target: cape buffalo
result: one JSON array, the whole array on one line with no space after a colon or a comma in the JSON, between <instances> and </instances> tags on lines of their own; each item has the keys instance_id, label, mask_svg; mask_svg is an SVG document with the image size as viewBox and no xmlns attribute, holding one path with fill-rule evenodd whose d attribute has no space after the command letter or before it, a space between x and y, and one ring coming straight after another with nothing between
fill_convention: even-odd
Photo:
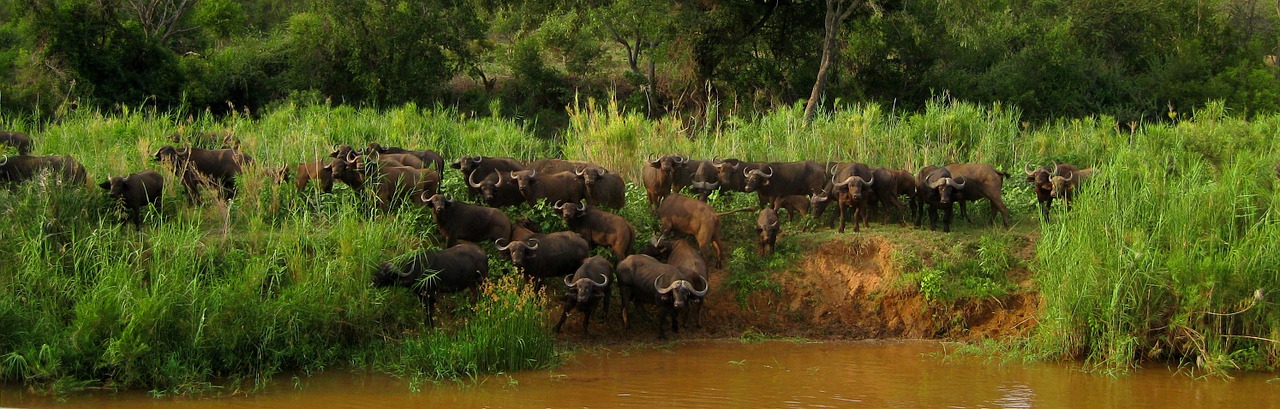
<instances>
[{"instance_id":1,"label":"cape buffalo","mask_svg":"<svg viewBox=\"0 0 1280 409\"><path fill-rule=\"evenodd\" d=\"M542 279L570 274L577 270L589 254L589 245L582 237L572 232L558 232L545 235L537 234L523 241L508 241L504 239L495 240L498 251L507 251L514 266L520 269L525 276L534 282L535 293L542 287Z\"/></svg>"},{"instance_id":2,"label":"cape buffalo","mask_svg":"<svg viewBox=\"0 0 1280 409\"><path fill-rule=\"evenodd\" d=\"M700 298L706 295L709 288L707 281L692 277L683 270L672 265L661 262L648 255L636 254L628 257L618 264L616 271L617 285L621 294L624 326L630 328L630 320L627 307L641 308L639 304L653 304L658 306L658 324L660 339L666 339L665 322L669 316L672 332L678 332L678 316L690 298ZM701 281L702 290L698 290L693 281Z\"/></svg>"},{"instance_id":3,"label":"cape buffalo","mask_svg":"<svg viewBox=\"0 0 1280 409\"><path fill-rule=\"evenodd\" d=\"M1052 177L1050 181L1052 186L1051 191L1051 196L1055 198L1061 198L1069 211L1077 189L1079 185L1092 176L1095 172L1095 168L1086 168L1086 169L1067 172L1061 175L1056 175Z\"/></svg>"},{"instance_id":4,"label":"cape buffalo","mask_svg":"<svg viewBox=\"0 0 1280 409\"><path fill-rule=\"evenodd\" d=\"M470 243L465 243L442 250L426 251L397 266L385 261L373 276L372 281L375 287L401 286L415 292L424 305L427 326L434 327L432 310L438 293L453 293L468 289L472 291L473 304L479 299L479 287L487 276L489 270L488 257L480 247Z\"/></svg>"},{"instance_id":5,"label":"cape buffalo","mask_svg":"<svg viewBox=\"0 0 1280 409\"><path fill-rule=\"evenodd\" d=\"M477 174L484 177L494 172L498 172L507 173L521 170L525 170L525 166L519 161L513 158L507 157L485 157L481 156L471 157L464 156L449 166L457 170L458 168L465 180L471 180L472 175ZM479 197L480 191L474 187L469 187L468 191L471 197Z\"/></svg>"},{"instance_id":6,"label":"cape buffalo","mask_svg":"<svg viewBox=\"0 0 1280 409\"><path fill-rule=\"evenodd\" d=\"M531 206L541 200L553 203L558 201L571 202L578 202L585 199L585 190L582 184L577 181L573 171L567 171L550 174L541 173L534 170L523 170L509 173L510 178L515 180L522 195Z\"/></svg>"},{"instance_id":7,"label":"cape buffalo","mask_svg":"<svg viewBox=\"0 0 1280 409\"><path fill-rule=\"evenodd\" d=\"M195 148L176 148L165 144L154 155L153 160L168 165L182 180L190 201L194 202L198 197L198 186L209 184L219 185L221 195L229 200L236 195L235 176L243 172L243 167L253 163L253 159L248 155L233 149L224 149L210 150Z\"/></svg>"},{"instance_id":8,"label":"cape buffalo","mask_svg":"<svg viewBox=\"0 0 1280 409\"><path fill-rule=\"evenodd\" d=\"M486 177L481 175L481 179L478 183L474 179L480 172L473 172L467 181L469 187L479 192L479 196L488 207L502 207L515 206L525 202L524 198L519 189L518 183L509 178L508 173L504 172L492 172Z\"/></svg>"},{"instance_id":9,"label":"cape buffalo","mask_svg":"<svg viewBox=\"0 0 1280 409\"><path fill-rule=\"evenodd\" d=\"M689 184L690 188L690 193L696 194L700 201L706 202L712 192L721 190L722 185L720 182L717 169L712 161L700 160L698 161L692 161L690 165L694 169L691 175Z\"/></svg>"},{"instance_id":10,"label":"cape buffalo","mask_svg":"<svg viewBox=\"0 0 1280 409\"><path fill-rule=\"evenodd\" d=\"M589 335L588 325L589 319L597 303L602 304L602 312L607 316L610 293L610 277L613 273L613 266L601 256L594 256L585 260L574 274L566 276L564 282L568 289L564 299L564 304L561 317L554 329L558 334L570 311L576 309L582 313L583 335Z\"/></svg>"},{"instance_id":11,"label":"cape buffalo","mask_svg":"<svg viewBox=\"0 0 1280 409\"><path fill-rule=\"evenodd\" d=\"M420 196L425 204L430 205L439 230L446 241L446 246L452 247L459 239L474 242L484 242L508 238L512 230L512 224L509 218L500 210L456 201L441 194L430 196Z\"/></svg>"},{"instance_id":12,"label":"cape buffalo","mask_svg":"<svg viewBox=\"0 0 1280 409\"><path fill-rule=\"evenodd\" d=\"M762 207L772 204L776 198L789 195L810 195L822 190L826 175L821 165L813 161L802 161L798 162L774 162L768 163L756 169L744 169L744 192L757 192Z\"/></svg>"},{"instance_id":13,"label":"cape buffalo","mask_svg":"<svg viewBox=\"0 0 1280 409\"><path fill-rule=\"evenodd\" d=\"M904 170L884 168L873 169L872 176L878 182L872 190L884 214L883 224L888 224L891 217L890 208L899 212L901 218L900 222L901 226L906 226L907 213L906 208L899 197L906 194L913 202L917 188L916 176Z\"/></svg>"},{"instance_id":14,"label":"cape buffalo","mask_svg":"<svg viewBox=\"0 0 1280 409\"><path fill-rule=\"evenodd\" d=\"M759 236L757 253L762 256L768 256L773 255L777 237L781 231L781 224L775 211L769 207L761 210L756 222L755 230Z\"/></svg>"},{"instance_id":15,"label":"cape buffalo","mask_svg":"<svg viewBox=\"0 0 1280 409\"><path fill-rule=\"evenodd\" d=\"M625 198L626 186L624 181L620 175L610 172L599 166L578 169L574 170L575 176L583 183L587 203L591 205L609 208L617 210L625 206Z\"/></svg>"},{"instance_id":16,"label":"cape buffalo","mask_svg":"<svg viewBox=\"0 0 1280 409\"><path fill-rule=\"evenodd\" d=\"M87 173L84 166L70 156L42 156L44 157L21 155L12 157L0 155L0 183L6 182L21 183L34 177L42 172L47 171L58 180L75 185L85 185L87 178Z\"/></svg>"},{"instance_id":17,"label":"cape buffalo","mask_svg":"<svg viewBox=\"0 0 1280 409\"><path fill-rule=\"evenodd\" d=\"M390 209L394 200L402 198L428 198L438 193L440 182L440 175L431 168L422 169L405 166L383 166L379 168L376 180L376 191L379 207L385 211Z\"/></svg>"},{"instance_id":18,"label":"cape buffalo","mask_svg":"<svg viewBox=\"0 0 1280 409\"><path fill-rule=\"evenodd\" d=\"M409 154L419 159L425 165L422 167L432 167L439 173L443 175L444 169L444 162L443 157L433 150L409 150L397 147L384 147L376 143L369 143L364 153L367 155L376 153L379 154Z\"/></svg>"},{"instance_id":19,"label":"cape buffalo","mask_svg":"<svg viewBox=\"0 0 1280 409\"><path fill-rule=\"evenodd\" d=\"M867 165L860 163L853 163L843 166L835 172L831 180L831 190L828 194L828 200L834 199L837 203L839 210L839 225L838 232L843 233L846 221L846 208L853 208L852 217L854 221L854 232L860 231L859 226L864 225L869 228L867 207L874 194L871 189L875 184L874 174Z\"/></svg>"},{"instance_id":20,"label":"cape buffalo","mask_svg":"<svg viewBox=\"0 0 1280 409\"><path fill-rule=\"evenodd\" d=\"M1072 172L1078 170L1075 166L1068 164L1060 164L1055 162L1053 165L1048 165L1033 169L1029 166L1024 166L1024 172L1026 175L1026 181L1032 184L1034 191L1036 195L1037 203L1040 208L1042 217L1045 222L1050 221L1050 209L1053 201L1051 177Z\"/></svg>"},{"instance_id":21,"label":"cape buffalo","mask_svg":"<svg viewBox=\"0 0 1280 409\"><path fill-rule=\"evenodd\" d=\"M300 163L296 168L296 175L293 181L294 186L300 191L304 190L312 180L316 182L320 190L324 193L331 193L334 181L332 160L322 160L312 162Z\"/></svg>"},{"instance_id":22,"label":"cape buffalo","mask_svg":"<svg viewBox=\"0 0 1280 409\"><path fill-rule=\"evenodd\" d=\"M700 249L705 252L709 247L714 246L716 251L716 267L721 266L727 250L720 237L721 223L719 216L732 212L716 213L710 205L690 197L677 194L673 194L663 201L656 212L661 224L661 231L665 237L672 229L695 237ZM733 212L745 210L750 209L739 209Z\"/></svg>"},{"instance_id":23,"label":"cape buffalo","mask_svg":"<svg viewBox=\"0 0 1280 409\"><path fill-rule=\"evenodd\" d=\"M647 160L642 172L642 178L650 206L656 208L662 200L673 192L673 185L678 171L684 169L689 160L681 155L670 154L662 156L656 159L651 158Z\"/></svg>"},{"instance_id":24,"label":"cape buffalo","mask_svg":"<svg viewBox=\"0 0 1280 409\"><path fill-rule=\"evenodd\" d=\"M810 210L812 206L811 197L802 195L790 195L776 198L771 206L775 211L787 209L790 221L794 221L797 215L806 216L810 214ZM821 194L821 190L813 195Z\"/></svg>"},{"instance_id":25,"label":"cape buffalo","mask_svg":"<svg viewBox=\"0 0 1280 409\"><path fill-rule=\"evenodd\" d=\"M0 145L7 145L16 149L19 155L29 155L32 149L32 142L29 136L24 133L18 132L0 132Z\"/></svg>"},{"instance_id":26,"label":"cape buffalo","mask_svg":"<svg viewBox=\"0 0 1280 409\"><path fill-rule=\"evenodd\" d=\"M1006 229L1009 225L1009 216L1007 208L1003 202L1001 195L1004 178L1010 176L1006 173L998 170L988 164L950 164L945 167L956 179L964 182L965 187L961 189L959 201L972 201L987 199L991 204L992 209L990 223L994 224L996 213L999 212L1002 216L1003 224Z\"/></svg>"},{"instance_id":27,"label":"cape buffalo","mask_svg":"<svg viewBox=\"0 0 1280 409\"><path fill-rule=\"evenodd\" d=\"M111 177L98 186L108 191L108 195L124 206L129 213L129 220L134 224L136 229L141 230L141 208L148 205L153 206L158 214L161 210L161 199L163 191L164 180L161 174L152 170L145 170L122 177Z\"/></svg>"},{"instance_id":28,"label":"cape buffalo","mask_svg":"<svg viewBox=\"0 0 1280 409\"><path fill-rule=\"evenodd\" d=\"M764 162L745 162L735 158L721 160L717 159L713 159L712 163L716 168L721 190L733 192L747 192L747 175L754 171L764 167L768 164Z\"/></svg>"},{"instance_id":29,"label":"cape buffalo","mask_svg":"<svg viewBox=\"0 0 1280 409\"><path fill-rule=\"evenodd\" d=\"M916 227L922 226L925 211L922 206L927 205L930 224L930 229L936 230L937 213L940 209L943 213L943 232L949 232L951 223L953 219L953 204L958 194L958 190L966 188L967 181L954 178L947 169L934 166L926 166L919 174L918 196L920 200L917 210Z\"/></svg>"},{"instance_id":30,"label":"cape buffalo","mask_svg":"<svg viewBox=\"0 0 1280 409\"><path fill-rule=\"evenodd\" d=\"M578 234L588 241L591 245L609 248L614 255L615 259L620 261L633 252L632 248L636 235L635 227L623 217L580 203L557 203L555 207L557 211L564 219L570 230Z\"/></svg>"}]
</instances>

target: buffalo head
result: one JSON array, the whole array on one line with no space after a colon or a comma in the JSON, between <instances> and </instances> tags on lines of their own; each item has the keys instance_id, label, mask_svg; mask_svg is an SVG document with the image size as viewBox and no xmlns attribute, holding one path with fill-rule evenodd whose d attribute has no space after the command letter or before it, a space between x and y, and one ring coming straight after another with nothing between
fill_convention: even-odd
<instances>
[{"instance_id":1,"label":"buffalo head","mask_svg":"<svg viewBox=\"0 0 1280 409\"><path fill-rule=\"evenodd\" d=\"M587 207L584 202L577 203L557 201L554 206L557 212L566 220L574 219L582 216L586 214L585 211Z\"/></svg>"},{"instance_id":2,"label":"buffalo head","mask_svg":"<svg viewBox=\"0 0 1280 409\"><path fill-rule=\"evenodd\" d=\"M963 190L967 182L961 177L953 178L949 176L944 177L939 177L927 183L928 188L937 192L939 203L947 204L954 200L958 190Z\"/></svg>"},{"instance_id":3,"label":"buffalo head","mask_svg":"<svg viewBox=\"0 0 1280 409\"><path fill-rule=\"evenodd\" d=\"M539 247L539 243L537 239L531 238L526 241L515 241L504 244L507 240L499 238L495 240L495 245L498 250L508 252L513 265L520 268L525 267L526 261L537 258L537 251Z\"/></svg>"},{"instance_id":4,"label":"buffalo head","mask_svg":"<svg viewBox=\"0 0 1280 409\"><path fill-rule=\"evenodd\" d=\"M570 294L576 297L577 301L584 304L588 302L592 297L604 297L607 290L608 292L609 276L604 274L602 282L596 282L590 277L584 277L574 280L574 275L570 274L565 277L564 282L567 287Z\"/></svg>"},{"instance_id":5,"label":"buffalo head","mask_svg":"<svg viewBox=\"0 0 1280 409\"><path fill-rule=\"evenodd\" d=\"M769 181L774 174L772 167L767 167L764 169L743 169L743 175L745 180L744 191L747 192L752 192L760 188L765 185L769 184Z\"/></svg>"},{"instance_id":6,"label":"buffalo head","mask_svg":"<svg viewBox=\"0 0 1280 409\"><path fill-rule=\"evenodd\" d=\"M704 287L702 290L696 290L694 286L690 281L681 279L673 280L667 287L662 287L659 283L665 274L654 279L654 287L662 301L671 301L674 308L678 309L682 308L690 296L701 298L705 296L709 289L709 284L703 279Z\"/></svg>"},{"instance_id":7,"label":"buffalo head","mask_svg":"<svg viewBox=\"0 0 1280 409\"><path fill-rule=\"evenodd\" d=\"M834 193L842 200L848 203L861 200L863 196L869 194L875 180L874 176L869 180L865 180L860 176L854 175L848 177L843 181L836 181L834 175L832 178L832 188Z\"/></svg>"}]
</instances>

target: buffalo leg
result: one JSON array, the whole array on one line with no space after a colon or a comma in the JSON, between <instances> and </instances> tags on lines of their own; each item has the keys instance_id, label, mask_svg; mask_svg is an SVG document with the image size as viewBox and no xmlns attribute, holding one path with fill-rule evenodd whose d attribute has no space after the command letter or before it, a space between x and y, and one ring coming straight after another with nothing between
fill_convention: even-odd
<instances>
[{"instance_id":1,"label":"buffalo leg","mask_svg":"<svg viewBox=\"0 0 1280 409\"><path fill-rule=\"evenodd\" d=\"M838 233L844 233L845 227L845 206L842 202L838 205L839 215L838 213L839 221ZM855 231L857 228L856 223L855 225Z\"/></svg>"},{"instance_id":2,"label":"buffalo leg","mask_svg":"<svg viewBox=\"0 0 1280 409\"><path fill-rule=\"evenodd\" d=\"M943 207L943 231L949 234L951 225L953 218L953 207L949 204L944 206ZM962 214L964 208L961 204Z\"/></svg>"}]
</instances>

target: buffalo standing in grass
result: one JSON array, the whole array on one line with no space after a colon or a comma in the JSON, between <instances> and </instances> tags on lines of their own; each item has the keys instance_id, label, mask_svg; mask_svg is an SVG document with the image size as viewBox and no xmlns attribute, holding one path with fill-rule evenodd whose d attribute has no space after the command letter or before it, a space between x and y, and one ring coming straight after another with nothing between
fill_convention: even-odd
<instances>
[{"instance_id":1,"label":"buffalo standing in grass","mask_svg":"<svg viewBox=\"0 0 1280 409\"><path fill-rule=\"evenodd\" d=\"M701 160L699 161L691 161L690 165L694 169L690 177L690 193L695 194L699 200L705 202L709 200L709 195L713 192L721 190L722 185L720 182L716 166L710 161Z\"/></svg>"},{"instance_id":2,"label":"buffalo standing in grass","mask_svg":"<svg viewBox=\"0 0 1280 409\"><path fill-rule=\"evenodd\" d=\"M708 204L686 196L675 194L666 198L659 207L656 212L661 224L661 231L665 237L672 229L693 236L698 243L699 249L705 252L712 246L716 249L716 267L721 266L727 250L721 239L721 223L719 216L728 213L717 213Z\"/></svg>"},{"instance_id":3,"label":"buffalo standing in grass","mask_svg":"<svg viewBox=\"0 0 1280 409\"><path fill-rule=\"evenodd\" d=\"M58 180L75 185L85 185L87 178L87 173L84 166L70 156L47 156L41 157L24 155L14 156L0 156L0 183L21 183L34 177L42 172L48 172Z\"/></svg>"},{"instance_id":4,"label":"buffalo standing in grass","mask_svg":"<svg viewBox=\"0 0 1280 409\"><path fill-rule=\"evenodd\" d=\"M759 236L757 253L762 256L770 256L773 254L777 238L781 231L781 225L778 216L774 210L770 208L766 208L761 210L756 222L755 230Z\"/></svg>"},{"instance_id":5,"label":"buffalo standing in grass","mask_svg":"<svg viewBox=\"0 0 1280 409\"><path fill-rule=\"evenodd\" d=\"M29 136L24 133L18 132L0 132L0 145L7 145L16 149L19 155L29 155L32 150L32 142Z\"/></svg>"},{"instance_id":6,"label":"buffalo standing in grass","mask_svg":"<svg viewBox=\"0 0 1280 409\"><path fill-rule=\"evenodd\" d=\"M648 159L642 171L642 179L647 195L648 201L651 207L657 208L662 200L673 192L673 186L678 172L685 168L689 160L681 155L665 155L655 159Z\"/></svg>"},{"instance_id":7,"label":"buffalo standing in grass","mask_svg":"<svg viewBox=\"0 0 1280 409\"><path fill-rule=\"evenodd\" d=\"M959 194L958 191L966 188L967 182L953 178L951 173L947 169L934 166L928 166L919 172L919 185L917 195L920 201L917 207L916 227L921 227L926 210L929 214L930 229L936 230L937 211L943 211L943 232L950 232L950 228L953 217L953 204ZM928 206L927 210L923 207Z\"/></svg>"},{"instance_id":8,"label":"buffalo standing in grass","mask_svg":"<svg viewBox=\"0 0 1280 409\"><path fill-rule=\"evenodd\" d=\"M557 203L555 207L557 211L564 219L570 230L578 234L585 239L593 246L605 247L610 249L616 260L620 261L632 253L632 249L636 234L636 228L623 217L582 203Z\"/></svg>"},{"instance_id":9,"label":"buffalo standing in grass","mask_svg":"<svg viewBox=\"0 0 1280 409\"><path fill-rule=\"evenodd\" d=\"M431 196L420 196L423 202L431 207L435 219L440 232L445 239L447 246L451 247L459 240L465 240L473 242L487 242L499 239L507 239L512 231L512 222L501 210L459 202L440 194Z\"/></svg>"},{"instance_id":10,"label":"buffalo standing in grass","mask_svg":"<svg viewBox=\"0 0 1280 409\"><path fill-rule=\"evenodd\" d=\"M296 189L300 191L305 190L308 185L313 181L316 183L318 188L324 193L332 193L334 180L332 160L318 160L313 162L300 163L296 168L296 174L293 178L293 183Z\"/></svg>"},{"instance_id":11,"label":"buffalo standing in grass","mask_svg":"<svg viewBox=\"0 0 1280 409\"><path fill-rule=\"evenodd\" d=\"M243 167L252 164L253 160L250 156L233 149L224 149L210 150L195 148L175 148L166 144L155 153L153 160L168 165L182 180L190 201L194 202L199 197L198 188L204 185L217 185L224 198L231 199L236 195L235 177L243 172Z\"/></svg>"},{"instance_id":12,"label":"buffalo standing in grass","mask_svg":"<svg viewBox=\"0 0 1280 409\"><path fill-rule=\"evenodd\" d=\"M743 175L745 179L744 191L749 193L754 192L758 194L761 207L771 206L777 198L790 195L810 195L822 190L826 175L821 165L813 161L802 161L798 162L771 162L757 169L751 169L745 170Z\"/></svg>"},{"instance_id":13,"label":"buffalo standing in grass","mask_svg":"<svg viewBox=\"0 0 1280 409\"><path fill-rule=\"evenodd\" d=\"M479 247L469 242L442 250L425 252L400 265L394 265L386 261L373 276L372 281L375 287L398 286L408 288L416 294L424 305L426 324L434 328L433 309L437 294L444 293L453 293L468 289L472 291L473 303L478 301L480 286L488 275L489 268L487 254Z\"/></svg>"},{"instance_id":14,"label":"buffalo standing in grass","mask_svg":"<svg viewBox=\"0 0 1280 409\"><path fill-rule=\"evenodd\" d=\"M587 204L594 206L604 207L617 210L625 206L625 197L626 187L625 182L620 175L608 171L600 167L587 167L574 170L576 178L581 181L584 187Z\"/></svg>"},{"instance_id":15,"label":"buffalo standing in grass","mask_svg":"<svg viewBox=\"0 0 1280 409\"><path fill-rule=\"evenodd\" d=\"M913 202L917 188L917 178L909 172L900 169L876 168L873 172L873 178L878 182L872 189L884 216L883 224L889 224L891 216L891 209L899 213L901 226L906 226L907 214L907 207L901 202L901 196L905 195Z\"/></svg>"},{"instance_id":16,"label":"buffalo standing in grass","mask_svg":"<svg viewBox=\"0 0 1280 409\"><path fill-rule=\"evenodd\" d=\"M386 154L408 154L417 158L425 167L434 168L438 173L443 174L444 170L444 158L436 152L428 149L420 150L409 150L398 147L384 147L377 143L369 143L363 154L369 155Z\"/></svg>"},{"instance_id":17,"label":"buffalo standing in grass","mask_svg":"<svg viewBox=\"0 0 1280 409\"><path fill-rule=\"evenodd\" d=\"M564 304L561 317L554 329L558 334L570 311L576 309L582 313L583 335L589 335L588 325L590 317L597 304L602 304L602 315L607 315L611 287L610 282L610 277L613 273L613 266L606 260L599 256L593 256L583 261L578 270L572 275L566 276L564 282L568 289L564 299Z\"/></svg>"},{"instance_id":18,"label":"buffalo standing in grass","mask_svg":"<svg viewBox=\"0 0 1280 409\"><path fill-rule=\"evenodd\" d=\"M788 216L790 221L794 221L797 215L806 216L810 214L812 205L810 196L800 195L787 195L774 200L772 207L775 211L784 209L788 211ZM814 195L821 193L821 191L814 193Z\"/></svg>"},{"instance_id":19,"label":"buffalo standing in grass","mask_svg":"<svg viewBox=\"0 0 1280 409\"><path fill-rule=\"evenodd\" d=\"M509 173L510 178L515 180L521 193L528 204L533 205L540 201L551 203L560 202L578 202L585 199L585 187L577 181L576 177L572 171L567 171L550 174L541 173L534 170L524 170Z\"/></svg>"},{"instance_id":20,"label":"buffalo standing in grass","mask_svg":"<svg viewBox=\"0 0 1280 409\"><path fill-rule=\"evenodd\" d=\"M1095 168L1086 168L1086 169L1067 172L1062 175L1056 175L1051 178L1051 196L1055 198L1061 198L1069 212L1079 185L1091 177L1095 172Z\"/></svg>"},{"instance_id":21,"label":"buffalo standing in grass","mask_svg":"<svg viewBox=\"0 0 1280 409\"><path fill-rule=\"evenodd\" d=\"M103 189L107 190L109 196L124 206L129 213L129 220L134 224L136 229L141 230L141 209L149 205L155 208L157 212L161 211L161 198L163 193L164 181L162 174L152 170L145 170L122 177L111 177L99 185Z\"/></svg>"},{"instance_id":22,"label":"buffalo standing in grass","mask_svg":"<svg viewBox=\"0 0 1280 409\"><path fill-rule=\"evenodd\" d=\"M1050 221L1050 210L1053 200L1051 178L1058 175L1073 172L1077 170L1075 166L1068 164L1061 164L1055 163L1052 165L1048 165L1033 169L1028 166L1023 167L1026 175L1026 181L1032 184L1036 196L1038 207L1040 207L1042 217L1045 222Z\"/></svg>"},{"instance_id":23,"label":"buffalo standing in grass","mask_svg":"<svg viewBox=\"0 0 1280 409\"><path fill-rule=\"evenodd\" d=\"M536 234L522 241L508 241L504 239L494 240L498 250L508 252L513 265L521 270L524 275L534 283L535 293L542 287L542 279L570 274L577 270L589 254L589 245L583 238L572 232L559 232L545 235Z\"/></svg>"},{"instance_id":24,"label":"buffalo standing in grass","mask_svg":"<svg viewBox=\"0 0 1280 409\"><path fill-rule=\"evenodd\" d=\"M513 158L507 157L484 157L482 156L470 157L463 157L449 166L460 171L465 180L471 181L474 174L479 176L473 179L480 180L495 172L507 173L516 171L525 170L525 166L519 161ZM474 198L479 197L481 193L478 187L469 185L468 193Z\"/></svg>"},{"instance_id":25,"label":"buffalo standing in grass","mask_svg":"<svg viewBox=\"0 0 1280 409\"><path fill-rule=\"evenodd\" d=\"M989 223L994 224L997 212L1001 214L1004 227L1009 227L1009 216L1007 208L1002 199L1003 179L1010 175L987 164L950 164L945 167L956 180L963 182L965 188L956 188L961 192L957 201L974 201L986 199L990 202L992 209Z\"/></svg>"},{"instance_id":26,"label":"buffalo standing in grass","mask_svg":"<svg viewBox=\"0 0 1280 409\"><path fill-rule=\"evenodd\" d=\"M514 206L524 203L525 200L519 189L518 183L510 179L507 172L492 172L487 177L481 176L479 182L474 179L480 172L474 172L467 179L468 186L478 192L478 196L487 206L496 208Z\"/></svg>"},{"instance_id":27,"label":"buffalo standing in grass","mask_svg":"<svg viewBox=\"0 0 1280 409\"><path fill-rule=\"evenodd\" d=\"M376 191L379 207L383 210L390 210L394 201L404 198L428 198L438 193L440 182L440 175L433 168L422 169L405 166L383 166L378 169L376 185Z\"/></svg>"},{"instance_id":28,"label":"buffalo standing in grass","mask_svg":"<svg viewBox=\"0 0 1280 409\"><path fill-rule=\"evenodd\" d=\"M832 177L827 199L824 200L815 195L815 200L821 201L830 200L836 201L839 209L839 225L838 232L843 233L847 216L846 208L853 208L854 232L860 231L859 226L864 225L869 228L868 215L868 205L874 195L872 188L875 184L874 174L867 165L860 163L853 163L839 167Z\"/></svg>"}]
</instances>

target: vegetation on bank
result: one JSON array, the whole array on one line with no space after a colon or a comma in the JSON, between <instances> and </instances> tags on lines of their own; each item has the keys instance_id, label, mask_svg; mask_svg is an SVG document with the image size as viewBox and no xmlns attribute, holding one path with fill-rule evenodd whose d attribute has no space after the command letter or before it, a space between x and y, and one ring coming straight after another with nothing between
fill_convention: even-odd
<instances>
[{"instance_id":1,"label":"vegetation on bank","mask_svg":"<svg viewBox=\"0 0 1280 409\"><path fill-rule=\"evenodd\" d=\"M84 163L93 181L156 166L148 159L171 132L228 131L235 133L260 166L240 179L241 194L234 202L190 206L173 182L166 187L163 210L141 234L117 222L119 216L99 188L63 189L39 181L0 191L0 341L0 378L61 388L100 385L178 392L208 388L211 382L256 383L279 371L357 365L418 379L537 367L554 362L555 352L545 319L546 301L522 291L501 267L478 305L462 294L441 306L445 320L435 332L423 327L421 305L407 290L370 288L369 276L379 263L438 244L430 212L409 205L389 214L371 210L341 185L329 196L269 183L270 168L321 158L332 144L377 142L438 149L447 159L473 154L525 157L556 156L597 162L635 182L646 154L676 152L699 158L716 156L777 160L851 160L910 169L948 162L986 162L1011 173L1004 192L1018 224L1038 224L1032 195L1020 176L1024 164L1064 161L1102 169L1069 213L1055 206L1055 222L1043 225L1032 267L1045 305L1038 330L1022 347L1041 359L1082 358L1109 368L1125 368L1147 359L1173 359L1207 370L1247 369L1276 370L1280 363L1280 314L1273 293L1280 288L1278 200L1274 167L1280 158L1275 141L1280 115L1241 120L1214 103L1185 121L1117 130L1111 117L1066 120L1043 126L1023 127L1018 110L936 99L921 113L893 114L876 104L844 106L805 125L796 106L759 116L729 118L721 128L696 129L589 101L570 111L570 127L552 142L533 137L528 128L506 120L407 105L383 111L301 102L284 104L255 118L158 113L142 109L107 115L86 108L58 122L34 124L21 117L0 117L0 128L31 132L38 154L69 154ZM1002 235L979 238L974 265L940 265L920 270L919 286L937 298L996 295L1006 283L990 279L991 291L981 293L983 275L1010 261L998 250L1009 246ZM736 270L772 267L778 260L754 260L748 224L726 224L733 251L729 264L736 291L770 291L769 280ZM644 239L657 225L634 186L622 214L638 226ZM975 278L974 286L936 286L951 273ZM513 209L551 227L558 222L540 209ZM446 172L445 191L459 193L463 184L456 172ZM737 197L714 202L724 211L752 200ZM779 258L793 257L784 240ZM970 208L982 220L987 208Z\"/></svg>"}]
</instances>

